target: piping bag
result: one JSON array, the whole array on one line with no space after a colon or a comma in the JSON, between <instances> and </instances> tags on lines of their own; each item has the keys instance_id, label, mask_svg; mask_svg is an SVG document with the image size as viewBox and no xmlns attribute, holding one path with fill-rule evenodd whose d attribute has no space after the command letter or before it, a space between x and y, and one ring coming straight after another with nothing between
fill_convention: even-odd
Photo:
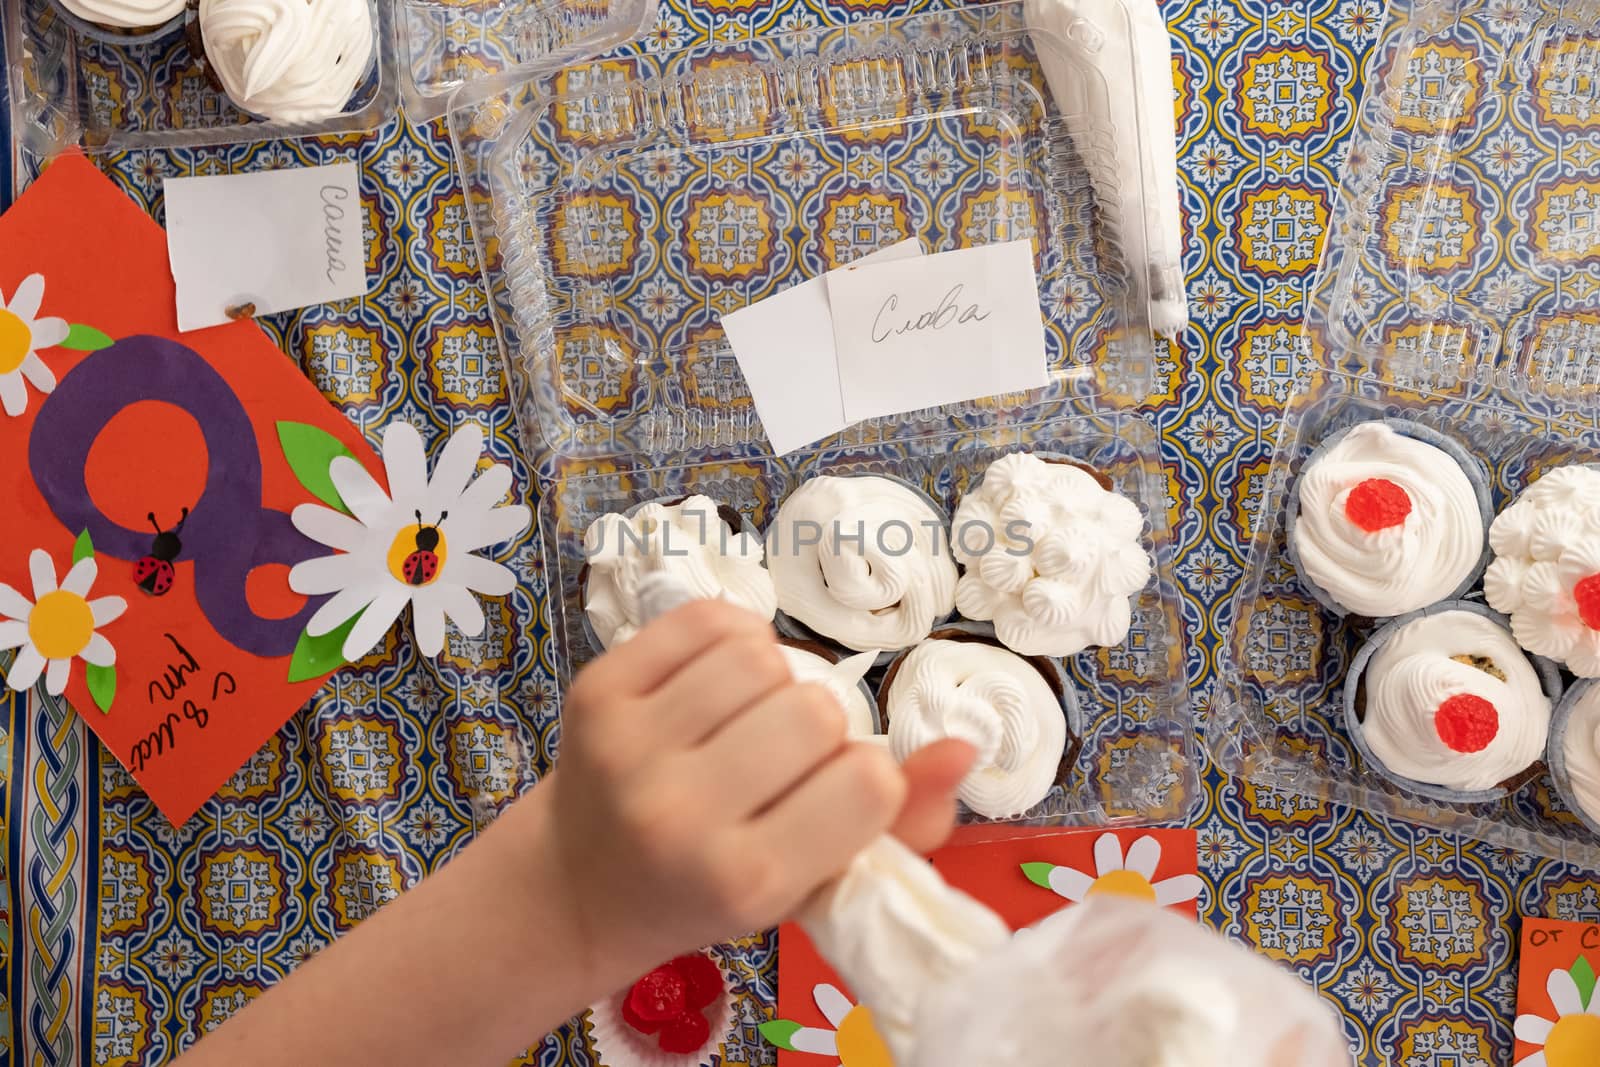
<instances>
[{"instance_id":1,"label":"piping bag","mask_svg":"<svg viewBox=\"0 0 1600 1067\"><path fill-rule=\"evenodd\" d=\"M1151 329L1165 337L1175 337L1187 326L1188 310L1182 255L1183 230L1177 166L1171 42L1157 0L1024 0L1024 18L1029 31L1051 35L1061 47L1037 50L1041 67L1066 129L1086 166L1104 224L1119 237L1139 292L1149 300Z\"/></svg>"},{"instance_id":2,"label":"piping bag","mask_svg":"<svg viewBox=\"0 0 1600 1067\"><path fill-rule=\"evenodd\" d=\"M1150 902L1100 895L1015 934L989 907L947 884L928 862L885 834L861 851L845 871L808 901L798 919L819 950L868 1008L898 1067L954 1067L1027 1063L1092 1067L1350 1067L1350 1053L1330 1012L1293 974ZM673 575L660 570L645 575L639 586L641 613L649 619L694 598Z\"/></svg>"}]
</instances>

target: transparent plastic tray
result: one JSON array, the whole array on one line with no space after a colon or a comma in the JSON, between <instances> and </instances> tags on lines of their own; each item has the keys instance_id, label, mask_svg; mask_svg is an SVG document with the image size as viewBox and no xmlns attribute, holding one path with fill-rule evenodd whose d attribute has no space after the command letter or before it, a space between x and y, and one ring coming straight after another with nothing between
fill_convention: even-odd
<instances>
[{"instance_id":1,"label":"transparent plastic tray","mask_svg":"<svg viewBox=\"0 0 1600 1067\"><path fill-rule=\"evenodd\" d=\"M1102 117L1059 114L1045 91L1035 50L1057 49L1086 82L1080 100L1116 91L1077 58L1104 35L1127 28L1079 26L1066 38L1028 32L1017 2L801 32L657 57L630 57L574 66L529 80L499 79L468 87L451 107L451 123L518 411L529 444L574 459L765 447L766 439L719 323L720 315L912 235L929 253L1020 237L1034 241L1052 382L1042 390L863 423L842 435L841 442L868 444L957 425L976 428L1025 417L1066 398L1141 402L1151 386L1154 362L1145 309L1129 288L1124 262L1142 262L1144 219L1124 223L1094 203L1087 166L1113 166L1119 142Z\"/></svg>"},{"instance_id":2,"label":"transparent plastic tray","mask_svg":"<svg viewBox=\"0 0 1600 1067\"><path fill-rule=\"evenodd\" d=\"M1355 805L1590 867L1600 866L1600 841L1563 808L1546 774L1498 802L1470 806L1441 805L1398 790L1360 760L1340 717L1345 670L1369 630L1318 605L1285 553L1285 496L1317 443L1355 422L1391 416L1421 422L1453 438L1489 467L1496 514L1537 475L1554 466L1600 458L1600 4L1396 3L1372 58L1365 95L1306 321L1306 378L1290 402L1258 501L1240 500L1239 515L1253 511L1251 551L1206 736L1218 765L1274 791Z\"/></svg>"},{"instance_id":3,"label":"transparent plastic tray","mask_svg":"<svg viewBox=\"0 0 1600 1067\"><path fill-rule=\"evenodd\" d=\"M449 94L466 81L541 61L559 63L605 50L634 36L654 18L658 0L465 0L372 0L375 63L340 115L309 123L269 122L240 111L197 67L185 26L128 44L83 31L50 0L1 0L13 136L30 171L61 149L81 143L91 151L205 146L368 132L392 117L402 97L416 120L441 115Z\"/></svg>"},{"instance_id":4,"label":"transparent plastic tray","mask_svg":"<svg viewBox=\"0 0 1600 1067\"><path fill-rule=\"evenodd\" d=\"M1120 414L1067 416L968 433L951 432L869 446L831 450L799 461L757 457L678 464L647 470L567 473L545 489L539 514L552 593L552 624L563 681L600 652L584 627L580 575L584 565L583 532L599 517L650 500L702 493L737 509L756 529L766 531L783 499L805 480L820 475L892 475L925 490L947 514L995 458L1020 449L1066 455L1110 478L1116 490L1131 498L1147 517L1142 543L1157 561L1152 579L1133 601L1133 623L1127 638L1115 647L1090 649L1061 661L1083 715L1083 747L1044 801L1024 817L1030 822L1181 820L1200 797L1197 752L1183 670L1183 627L1172 582L1167 504L1157 438L1151 423L1138 415ZM881 664L867 676L875 693L885 666Z\"/></svg>"}]
</instances>

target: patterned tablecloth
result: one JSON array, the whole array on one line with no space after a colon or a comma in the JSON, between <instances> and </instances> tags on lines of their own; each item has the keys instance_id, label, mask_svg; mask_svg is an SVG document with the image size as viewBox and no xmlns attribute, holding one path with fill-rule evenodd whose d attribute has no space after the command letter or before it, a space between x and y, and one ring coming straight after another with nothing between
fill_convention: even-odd
<instances>
[{"instance_id":1,"label":"patterned tablecloth","mask_svg":"<svg viewBox=\"0 0 1600 1067\"><path fill-rule=\"evenodd\" d=\"M0 1047L20 1064L161 1064L332 939L447 859L506 798L532 786L556 753L558 723L541 544L531 533L509 559L523 582L477 641L453 636L437 664L419 660L403 627L377 653L338 676L181 829L173 830L63 704L34 695L4 694L0 762L6 879L0 885ZM1166 361L1165 385L1155 404L1177 524L1177 573L1192 644L1186 666L1200 718L1246 552L1244 516L1256 505L1289 383L1303 297L1314 269L1360 85L1361 66L1384 14L1379 0L1166 0L1174 42L1193 325ZM1523 913L1600 920L1600 880L1592 873L1223 779L1211 772L1198 822L1205 920L1295 968L1339 1008L1361 1064L1450 1067L1510 1064L1517 916ZM444 128L395 120L367 139L117 156L113 173L130 194L159 216L164 176L356 159L361 162L372 290L366 299L273 318L263 324L332 400L371 434L394 417L414 421L436 447L465 418L481 422L496 454L526 473ZM812 0L669 0L641 47L655 49L912 10L923 4ZM744 1037L726 1047L727 1063L772 1063L753 1028L776 991L771 940L755 937L730 950ZM567 1026L518 1062L544 1065L593 1063L582 1036Z\"/></svg>"}]
</instances>

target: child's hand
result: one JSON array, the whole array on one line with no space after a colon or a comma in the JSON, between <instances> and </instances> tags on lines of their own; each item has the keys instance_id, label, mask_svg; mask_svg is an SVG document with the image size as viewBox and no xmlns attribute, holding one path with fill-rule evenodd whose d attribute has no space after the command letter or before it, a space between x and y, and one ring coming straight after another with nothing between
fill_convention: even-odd
<instances>
[{"instance_id":1,"label":"child's hand","mask_svg":"<svg viewBox=\"0 0 1600 1067\"><path fill-rule=\"evenodd\" d=\"M784 919L878 834L892 829L916 850L932 849L950 832L954 789L973 757L962 742L940 742L898 767L882 745L846 742L844 714L825 687L795 683L766 622L720 601L696 601L665 616L582 672L566 700L559 770L551 780L555 837L575 919L596 980L616 985L681 952L770 926Z\"/></svg>"}]
</instances>

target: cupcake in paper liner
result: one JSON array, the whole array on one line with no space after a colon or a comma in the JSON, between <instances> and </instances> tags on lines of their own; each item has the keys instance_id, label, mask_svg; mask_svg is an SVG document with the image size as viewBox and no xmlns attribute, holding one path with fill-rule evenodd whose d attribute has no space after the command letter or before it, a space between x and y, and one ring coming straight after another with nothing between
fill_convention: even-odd
<instances>
[{"instance_id":1,"label":"cupcake in paper liner","mask_svg":"<svg viewBox=\"0 0 1600 1067\"><path fill-rule=\"evenodd\" d=\"M1562 799L1592 833L1600 835L1600 686L1592 678L1577 683L1568 690L1555 711L1550 730L1548 761L1555 786Z\"/></svg>"},{"instance_id":2,"label":"cupcake in paper liner","mask_svg":"<svg viewBox=\"0 0 1600 1067\"><path fill-rule=\"evenodd\" d=\"M1358 423L1322 443L1306 461L1288 496L1287 553L1315 598L1336 614L1378 619L1399 616L1466 593L1486 565L1485 530L1492 514L1486 469L1454 440L1421 424L1396 418Z\"/></svg>"},{"instance_id":3,"label":"cupcake in paper liner","mask_svg":"<svg viewBox=\"0 0 1600 1067\"><path fill-rule=\"evenodd\" d=\"M1556 660L1582 679L1600 677L1600 467L1575 464L1552 469L1528 486L1491 524L1489 538L1493 559L1484 575L1484 594L1492 607L1510 616L1512 631L1523 647L1534 654Z\"/></svg>"},{"instance_id":4,"label":"cupcake in paper liner","mask_svg":"<svg viewBox=\"0 0 1600 1067\"><path fill-rule=\"evenodd\" d=\"M367 0L198 0L198 7L189 11L188 30L191 52L200 59L209 80L243 112L272 122L311 123L341 114L376 63L374 14Z\"/></svg>"},{"instance_id":5,"label":"cupcake in paper liner","mask_svg":"<svg viewBox=\"0 0 1600 1067\"><path fill-rule=\"evenodd\" d=\"M79 33L93 39L120 46L140 45L160 39L178 30L184 23L185 0L53 0L54 9Z\"/></svg>"},{"instance_id":6,"label":"cupcake in paper liner","mask_svg":"<svg viewBox=\"0 0 1600 1067\"><path fill-rule=\"evenodd\" d=\"M1431 799L1464 804L1493 800L1515 790L1540 773L1550 729L1553 702L1561 696L1561 679L1553 663L1530 659L1517 644L1504 619L1477 602L1452 600L1387 622L1359 649L1348 674L1344 694L1346 728L1365 761L1396 785Z\"/></svg>"},{"instance_id":7,"label":"cupcake in paper liner","mask_svg":"<svg viewBox=\"0 0 1600 1067\"><path fill-rule=\"evenodd\" d=\"M772 578L765 567L762 538L737 510L699 494L644 502L619 513L606 514L589 526L584 535L585 563L579 575L587 634L596 650L612 647L633 637L645 622L639 583L648 572L670 573L691 597L723 599L770 620L778 607Z\"/></svg>"},{"instance_id":8,"label":"cupcake in paper liner","mask_svg":"<svg viewBox=\"0 0 1600 1067\"><path fill-rule=\"evenodd\" d=\"M1074 689L1058 661L1047 657L1022 657L995 640L992 628L980 623L958 623L935 629L927 639L896 657L886 671L878 693L891 753L900 761L928 744L951 736L969 742L978 750L978 757L957 791L958 799L971 811L990 820L1023 816L1043 801L1055 785L1066 783L1081 746L1081 714Z\"/></svg>"},{"instance_id":9,"label":"cupcake in paper liner","mask_svg":"<svg viewBox=\"0 0 1600 1067\"><path fill-rule=\"evenodd\" d=\"M874 665L876 653L870 651L846 655L831 647L818 642L780 636L779 644L786 661L796 681L822 683L835 695L845 713L848 725L848 736L854 739L866 739L881 735L879 710L874 693L865 680L865 675Z\"/></svg>"},{"instance_id":10,"label":"cupcake in paper liner","mask_svg":"<svg viewBox=\"0 0 1600 1067\"><path fill-rule=\"evenodd\" d=\"M653 970L629 987L589 1007L583 1028L594 1051L597 1067L697 1067L710 1064L733 1031L734 1005L729 975L704 952L682 956Z\"/></svg>"},{"instance_id":11,"label":"cupcake in paper liner","mask_svg":"<svg viewBox=\"0 0 1600 1067\"><path fill-rule=\"evenodd\" d=\"M1145 521L1136 503L1113 489L1109 477L1066 457L1020 452L997 458L958 503L952 523L952 551L964 571L957 585L956 605L962 617L992 622L999 641L1022 655L1070 656L1092 646L1115 646L1125 639L1132 623L1132 600L1148 583L1154 564L1140 541Z\"/></svg>"},{"instance_id":12,"label":"cupcake in paper liner","mask_svg":"<svg viewBox=\"0 0 1600 1067\"><path fill-rule=\"evenodd\" d=\"M872 475L822 476L807 480L783 501L767 534L767 564L777 589L779 632L803 639L819 639L857 652L879 651L884 659L920 640L954 611L957 570L950 551L948 518L935 501L922 490L899 478Z\"/></svg>"}]
</instances>

